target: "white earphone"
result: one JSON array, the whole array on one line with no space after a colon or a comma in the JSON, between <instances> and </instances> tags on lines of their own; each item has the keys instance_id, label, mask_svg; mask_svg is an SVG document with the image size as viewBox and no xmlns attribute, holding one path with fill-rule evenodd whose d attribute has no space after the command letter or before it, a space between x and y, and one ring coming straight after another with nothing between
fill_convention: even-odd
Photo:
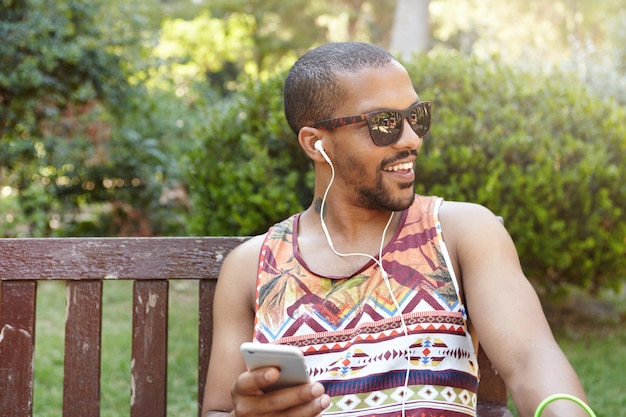
<instances>
[{"instance_id":1,"label":"white earphone","mask_svg":"<svg viewBox=\"0 0 626 417\"><path fill-rule=\"evenodd\" d=\"M363 256L369 258L379 266L384 281L398 312L402 326L406 344L407 369L406 369L404 386L405 390L402 397L402 417L405 417L406 397L406 390L408 386L411 364L410 346L408 340L408 329L402 313L401 308L394 294L390 283L388 274L384 267L382 262L385 237L394 215L392 211L383 231L380 244L378 259L366 253L342 253L336 250L324 219L325 205L328 194L335 177L335 169L330 159L325 151L321 140L317 140L314 144L314 148L319 151L330 166L332 174L323 196L320 209L320 223L330 248L336 255L341 257L356 256Z\"/></svg>"},{"instance_id":2,"label":"white earphone","mask_svg":"<svg viewBox=\"0 0 626 417\"><path fill-rule=\"evenodd\" d=\"M322 141L321 140L317 140L314 144L315 149L319 151L327 162L331 165L332 165L332 163L330 159L326 153L323 147Z\"/></svg>"}]
</instances>

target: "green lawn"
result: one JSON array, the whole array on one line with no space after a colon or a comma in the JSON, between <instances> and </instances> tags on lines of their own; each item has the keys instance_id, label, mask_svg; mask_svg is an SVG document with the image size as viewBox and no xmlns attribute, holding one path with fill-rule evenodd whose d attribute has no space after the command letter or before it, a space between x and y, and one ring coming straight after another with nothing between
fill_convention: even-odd
<instances>
[{"instance_id":1,"label":"green lawn","mask_svg":"<svg viewBox=\"0 0 626 417\"><path fill-rule=\"evenodd\" d=\"M626 333L621 319L610 324L600 323L596 326L569 324L555 327L557 338L582 380L592 406L599 417L611 417L626 416ZM132 284L124 281L105 282L104 292L101 403L101 415L115 417L129 415L131 343L131 320ZM169 361L168 368L168 416L196 416L196 408L197 336L195 332L197 324L197 284L190 282L179 282L170 287ZM35 369L34 415L38 417L60 416L62 408L62 395L63 345L65 310L65 285L59 282L43 282L39 285L37 315Z\"/></svg>"},{"instance_id":2,"label":"green lawn","mask_svg":"<svg viewBox=\"0 0 626 417\"><path fill-rule=\"evenodd\" d=\"M576 291L566 300L546 306L546 312L558 342L582 381L590 404L597 417L626 417L626 326L626 287L621 294L603 294L600 300L594 300Z\"/></svg>"},{"instance_id":3,"label":"green lawn","mask_svg":"<svg viewBox=\"0 0 626 417\"><path fill-rule=\"evenodd\" d=\"M101 417L116 417L129 415L130 403L130 371L131 365L132 283L124 281L105 282L103 312L101 400ZM196 283L182 281L170 285L170 296L168 383L167 411L169 416L197 416L196 402L197 348L198 340L196 332L198 319L197 304L198 291ZM62 414L62 387L64 326L65 314L65 285L60 282L42 282L39 286L38 294L35 361L34 414L38 417L56 417Z\"/></svg>"},{"instance_id":4,"label":"green lawn","mask_svg":"<svg viewBox=\"0 0 626 417\"><path fill-rule=\"evenodd\" d=\"M573 337L557 330L557 340L569 359L583 383L589 402L597 417L626 417L626 331L615 328L610 332L603 332L599 335L578 335ZM514 415L517 415L511 402L510 407Z\"/></svg>"},{"instance_id":5,"label":"green lawn","mask_svg":"<svg viewBox=\"0 0 626 417\"><path fill-rule=\"evenodd\" d=\"M588 397L589 403L598 417L602 416L611 417L626 416L626 331L622 328L616 328L610 332L587 336L583 335L573 338L569 336L559 336L558 340L581 379Z\"/></svg>"}]
</instances>

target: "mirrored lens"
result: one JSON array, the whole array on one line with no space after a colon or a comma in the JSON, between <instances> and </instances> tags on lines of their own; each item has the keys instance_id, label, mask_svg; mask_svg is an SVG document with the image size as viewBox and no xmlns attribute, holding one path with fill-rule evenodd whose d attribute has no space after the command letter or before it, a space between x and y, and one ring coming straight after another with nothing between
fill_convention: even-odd
<instances>
[{"instance_id":1,"label":"mirrored lens","mask_svg":"<svg viewBox=\"0 0 626 417\"><path fill-rule=\"evenodd\" d=\"M400 135L402 123L402 116L397 112L387 111L383 111L372 116L369 123L371 136L375 144L382 146L386 146L395 142Z\"/></svg>"},{"instance_id":2,"label":"mirrored lens","mask_svg":"<svg viewBox=\"0 0 626 417\"><path fill-rule=\"evenodd\" d=\"M403 111L394 111L386 110L370 114L367 120L373 142L379 146L388 146L394 144L399 138L401 134L403 125L403 118L407 117L409 123L413 130L418 136L423 137L430 131L430 103L426 102L421 102Z\"/></svg>"},{"instance_id":3,"label":"mirrored lens","mask_svg":"<svg viewBox=\"0 0 626 417\"><path fill-rule=\"evenodd\" d=\"M421 105L416 105L411 111L409 121L412 128L418 136L422 137L426 135L429 131L430 127L430 119L429 108L425 103Z\"/></svg>"}]
</instances>

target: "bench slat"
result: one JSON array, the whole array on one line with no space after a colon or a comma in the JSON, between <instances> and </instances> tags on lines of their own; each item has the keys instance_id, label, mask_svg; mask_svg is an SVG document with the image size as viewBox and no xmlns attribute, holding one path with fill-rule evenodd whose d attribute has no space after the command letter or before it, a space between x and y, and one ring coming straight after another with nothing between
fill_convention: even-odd
<instances>
[{"instance_id":1,"label":"bench slat","mask_svg":"<svg viewBox=\"0 0 626 417\"><path fill-rule=\"evenodd\" d=\"M164 280L156 281L135 281L133 288L133 324L131 386L131 416L136 417L148 416L157 417L166 416L167 383L167 351L168 329L168 282Z\"/></svg>"},{"instance_id":2,"label":"bench slat","mask_svg":"<svg viewBox=\"0 0 626 417\"><path fill-rule=\"evenodd\" d=\"M100 362L102 311L102 281L108 279L134 280L131 416L164 415L166 407L168 279L199 279L199 306L198 417L200 412L212 342L213 320L213 300L220 266L229 251L244 241L246 237L175 237L171 238L56 238L0 239L0 409L16 410L16 415L32 416L33 390L33 365L36 287L36 280L67 280L67 308L63 416L99 416L100 398ZM501 378L493 370L486 356L481 351L479 361L482 376L479 394L478 415L482 417L511 417L506 407L507 393Z\"/></svg>"},{"instance_id":3,"label":"bench slat","mask_svg":"<svg viewBox=\"0 0 626 417\"><path fill-rule=\"evenodd\" d=\"M55 279L66 278L86 280L119 279L215 279L228 252L247 238L241 237L155 237L153 238L51 238L1 239L0 251L2 258L0 265L0 279Z\"/></svg>"},{"instance_id":4,"label":"bench slat","mask_svg":"<svg viewBox=\"0 0 626 417\"><path fill-rule=\"evenodd\" d=\"M36 282L32 281L13 282L2 281L0 287L0 410L11 410L15 415L26 416L32 416L34 369L35 316L36 300Z\"/></svg>"},{"instance_id":5,"label":"bench slat","mask_svg":"<svg viewBox=\"0 0 626 417\"><path fill-rule=\"evenodd\" d=\"M513 417L506 404L502 404L492 403L479 402L477 406L477 417Z\"/></svg>"},{"instance_id":6,"label":"bench slat","mask_svg":"<svg viewBox=\"0 0 626 417\"><path fill-rule=\"evenodd\" d=\"M66 320L65 337L64 376L63 405L63 417L84 417L99 416L100 408L100 386L102 299L102 281L74 281L67 281Z\"/></svg>"},{"instance_id":7,"label":"bench slat","mask_svg":"<svg viewBox=\"0 0 626 417\"><path fill-rule=\"evenodd\" d=\"M213 321L213 303L216 287L217 280L204 280L199 282L199 328L198 375L198 417L201 417L201 411L204 392L206 384L206 378L209 360L212 347Z\"/></svg>"}]
</instances>

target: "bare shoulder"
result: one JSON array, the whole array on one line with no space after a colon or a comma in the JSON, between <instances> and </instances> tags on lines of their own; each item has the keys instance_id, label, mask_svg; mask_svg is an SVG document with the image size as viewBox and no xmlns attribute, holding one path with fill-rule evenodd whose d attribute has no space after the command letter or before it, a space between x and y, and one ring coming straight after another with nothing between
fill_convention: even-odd
<instances>
[{"instance_id":1,"label":"bare shoulder","mask_svg":"<svg viewBox=\"0 0 626 417\"><path fill-rule=\"evenodd\" d=\"M244 262L251 261L256 262L259 256L261 248L265 239L266 234L254 236L247 240L242 243L230 252L225 261L225 263L238 262Z\"/></svg>"},{"instance_id":2,"label":"bare shoulder","mask_svg":"<svg viewBox=\"0 0 626 417\"><path fill-rule=\"evenodd\" d=\"M226 292L229 296L246 297L246 304L253 306L255 293L257 271L260 252L266 235L257 235L247 240L231 251L224 261L220 273L217 290L218 294Z\"/></svg>"},{"instance_id":3,"label":"bare shoulder","mask_svg":"<svg viewBox=\"0 0 626 417\"><path fill-rule=\"evenodd\" d=\"M440 217L443 222L459 222L467 224L471 224L467 221L477 222L475 221L483 221L490 222L494 220L499 221L498 217L490 210L486 207L482 205L474 203L454 201L444 201L440 209Z\"/></svg>"},{"instance_id":4,"label":"bare shoulder","mask_svg":"<svg viewBox=\"0 0 626 417\"><path fill-rule=\"evenodd\" d=\"M486 207L478 204L465 202L445 201L442 205L439 211L439 216L441 223L443 233L447 243L459 243L471 241L489 236L496 239L508 239L509 235L503 225L503 220Z\"/></svg>"},{"instance_id":5,"label":"bare shoulder","mask_svg":"<svg viewBox=\"0 0 626 417\"><path fill-rule=\"evenodd\" d=\"M488 271L497 268L501 262L515 268L519 268L519 261L514 244L501 219L489 209L479 204L460 202L446 202L442 204L439 214L443 236L449 251L455 269L466 282L472 272L480 270L481 276L485 277L493 275Z\"/></svg>"}]
</instances>

